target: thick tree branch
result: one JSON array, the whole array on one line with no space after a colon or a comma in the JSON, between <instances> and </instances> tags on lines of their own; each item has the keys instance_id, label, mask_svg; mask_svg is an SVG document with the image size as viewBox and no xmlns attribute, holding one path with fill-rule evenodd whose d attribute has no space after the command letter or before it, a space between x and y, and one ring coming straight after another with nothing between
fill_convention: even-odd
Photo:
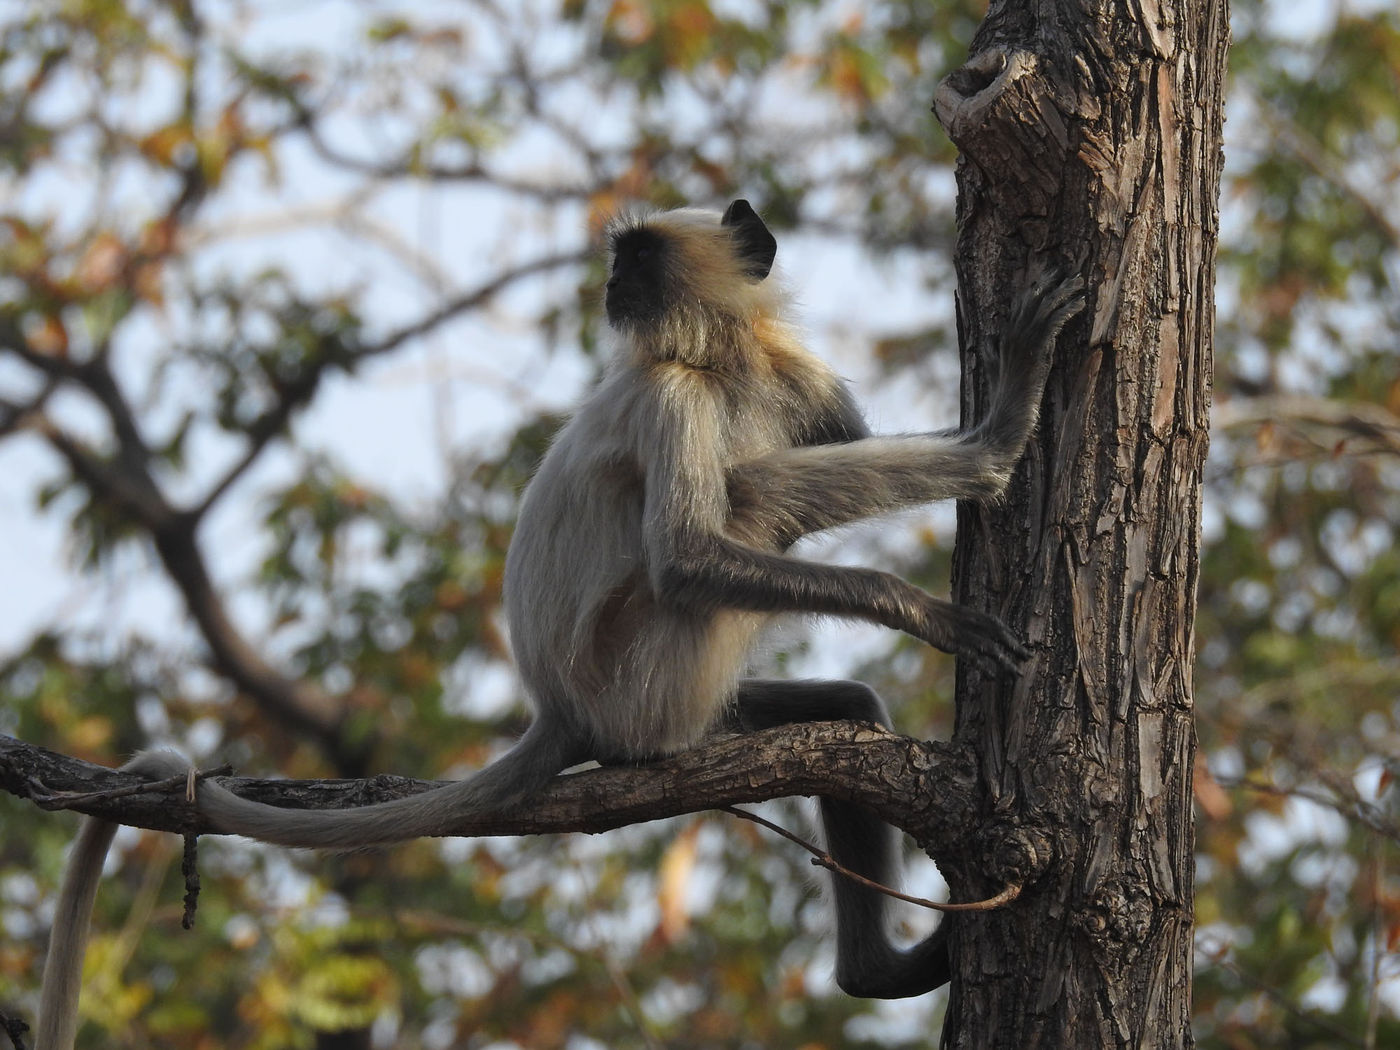
<instances>
[{"instance_id":1,"label":"thick tree branch","mask_svg":"<svg viewBox=\"0 0 1400 1050\"><path fill-rule=\"evenodd\" d=\"M417 321L391 332L377 340L354 348L345 361L324 357L295 380L285 385L278 402L245 429L247 444L243 454L189 512L199 519L255 464L270 443L283 432L295 413L312 399L327 368L333 364L349 371L363 361L389 352L466 312L480 307L518 280L565 266L582 264L590 258L587 251L568 251L541 257L503 271L482 284L455 294L441 306Z\"/></svg>"},{"instance_id":2,"label":"thick tree branch","mask_svg":"<svg viewBox=\"0 0 1400 1050\"><path fill-rule=\"evenodd\" d=\"M211 654L214 667L287 727L321 742L330 753L346 759L340 739L340 704L314 684L285 675L269 664L233 623L209 573L196 536L197 518L170 507L151 475L140 465L127 460L106 460L81 445L49 421L43 419L36 428L65 459L73 473L90 491L94 499L113 505L147 531L172 583L178 588Z\"/></svg>"},{"instance_id":3,"label":"thick tree branch","mask_svg":"<svg viewBox=\"0 0 1400 1050\"><path fill-rule=\"evenodd\" d=\"M788 726L751 734L718 737L693 750L647 766L597 768L560 776L546 792L522 805L465 819L452 829L455 835L476 836L599 832L637 823L727 806L795 795L821 795L865 804L879 818L903 827L924 845L957 843L975 831L970 800L975 775L967 754L947 744L919 741L861 723L835 722ZM212 829L184 799L184 784L55 806L52 795L129 788L138 778L0 735L0 789L54 808L71 808L129 825L183 834L212 833ZM311 809L334 809L383 801L431 789L436 783L383 774L364 780L262 780L229 777L223 785L246 797L268 803Z\"/></svg>"},{"instance_id":4,"label":"thick tree branch","mask_svg":"<svg viewBox=\"0 0 1400 1050\"><path fill-rule=\"evenodd\" d=\"M319 106L308 102L297 93L288 91L281 95L292 110L292 118L282 131L299 130L304 133L314 153L327 164L380 181L409 178L431 182L477 182L547 203L586 199L596 189L585 184L563 185L514 179L493 171L476 158L460 164L435 164L424 160L412 149L402 156L387 160L373 160L346 153L328 140L321 126L323 117Z\"/></svg>"},{"instance_id":5,"label":"thick tree branch","mask_svg":"<svg viewBox=\"0 0 1400 1050\"><path fill-rule=\"evenodd\" d=\"M164 567L184 598L189 611L212 654L214 667L288 728L319 741L331 756L353 768L361 756L348 754L340 735L343 705L311 681L287 676L270 664L236 627L209 573L191 521L183 518L176 526L153 533L153 540Z\"/></svg>"},{"instance_id":6,"label":"thick tree branch","mask_svg":"<svg viewBox=\"0 0 1400 1050\"><path fill-rule=\"evenodd\" d=\"M0 439L22 430L32 429L42 418L45 406L49 398L58 387L58 380L53 377L49 377L38 392L28 400L20 401L0 397Z\"/></svg>"},{"instance_id":7,"label":"thick tree branch","mask_svg":"<svg viewBox=\"0 0 1400 1050\"><path fill-rule=\"evenodd\" d=\"M102 355L82 365L33 351L12 318L0 316L0 344L46 374L51 385L69 381L89 391L105 409L116 438L116 454L108 457L89 449L47 418L10 405L0 421L23 418L26 426L45 437L96 501L109 504L149 533L168 575L181 594L210 652L216 669L291 730L318 741L345 769L356 770L364 755L348 753L340 734L341 717L338 703L315 684L286 675L269 663L235 625L212 579L197 539L197 526L206 513L257 460L299 409L312 399L327 368L351 369L360 361L389 352L465 312L481 306L519 279L586 261L588 253L577 249L544 256L505 270L476 287L458 293L432 313L377 340L351 348L347 354L322 354L294 381L285 386L277 403L249 427L246 451L198 503L186 508L173 506L152 474L150 448L138 430L134 414Z\"/></svg>"},{"instance_id":8,"label":"thick tree branch","mask_svg":"<svg viewBox=\"0 0 1400 1050\"><path fill-rule=\"evenodd\" d=\"M88 489L95 501L105 502L146 530L153 532L169 527L177 516L149 474L128 459L118 458L105 458L71 436L46 416L35 416L29 422L30 428L43 436L67 463L74 476Z\"/></svg>"}]
</instances>

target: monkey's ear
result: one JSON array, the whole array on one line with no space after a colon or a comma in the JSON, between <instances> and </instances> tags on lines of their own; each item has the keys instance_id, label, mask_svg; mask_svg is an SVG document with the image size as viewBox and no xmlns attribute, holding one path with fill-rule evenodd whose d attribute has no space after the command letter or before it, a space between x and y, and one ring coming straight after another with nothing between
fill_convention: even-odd
<instances>
[{"instance_id":1,"label":"monkey's ear","mask_svg":"<svg viewBox=\"0 0 1400 1050\"><path fill-rule=\"evenodd\" d=\"M728 207L721 218L721 226L730 229L735 241L738 254L744 265L744 272L756 281L764 280L771 270L777 247L776 240L746 199L736 199Z\"/></svg>"}]
</instances>

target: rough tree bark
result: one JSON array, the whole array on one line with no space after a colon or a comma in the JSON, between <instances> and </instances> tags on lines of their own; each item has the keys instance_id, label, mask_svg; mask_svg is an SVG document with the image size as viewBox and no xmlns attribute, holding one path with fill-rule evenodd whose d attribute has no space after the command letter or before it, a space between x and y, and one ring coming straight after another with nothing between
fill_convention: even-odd
<instances>
[{"instance_id":1,"label":"rough tree bark","mask_svg":"<svg viewBox=\"0 0 1400 1050\"><path fill-rule=\"evenodd\" d=\"M953 987L943 1040L946 1047L1189 1047L1192 931L1192 665L1202 472L1207 443L1227 12L1224 0L1163 0L1126 6L994 1L966 64L941 84L935 110L960 150L958 268L966 414L977 415L979 346L992 337L1028 268L1043 258L1086 276L1089 304L1062 338L1036 438L1002 507L960 507L954 587L959 600L996 611L1027 635L1035 654L1018 682L994 682L960 668L955 744L977 756L979 814L971 826L1023 844L1020 861L1038 875L1013 908L958 919L953 940ZM957 898L973 898L1007 876L975 841L933 845Z\"/></svg>"}]
</instances>

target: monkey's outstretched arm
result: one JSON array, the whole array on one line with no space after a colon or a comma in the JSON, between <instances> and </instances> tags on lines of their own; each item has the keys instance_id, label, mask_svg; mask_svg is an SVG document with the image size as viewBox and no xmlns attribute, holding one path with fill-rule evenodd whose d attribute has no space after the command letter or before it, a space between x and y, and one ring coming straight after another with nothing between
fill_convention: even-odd
<instances>
[{"instance_id":1,"label":"monkey's outstretched arm","mask_svg":"<svg viewBox=\"0 0 1400 1050\"><path fill-rule=\"evenodd\" d=\"M871 437L848 443L787 449L734 465L725 474L730 510L730 533L749 542L784 549L803 536L910 507L950 499L993 500L1003 492L1015 459L995 454L974 433L954 431L925 434Z\"/></svg>"},{"instance_id":2,"label":"monkey's outstretched arm","mask_svg":"<svg viewBox=\"0 0 1400 1050\"><path fill-rule=\"evenodd\" d=\"M734 465L724 462L725 407L705 378L673 372L660 390L659 409L670 421L648 461L644 523L649 572L660 599L705 609L733 608L764 612L801 612L862 618L908 633L944 650L964 655L988 669L1016 669L1027 652L1018 639L993 617L938 599L894 575L869 569L822 565L776 553L804 533L906 506L952 496L992 497L1001 492L1034 424L1055 335L1082 304L1079 279L1056 282L1043 278L1024 293L989 370L993 372L991 407L985 419L970 431L894 438L877 438L784 450Z\"/></svg>"},{"instance_id":3,"label":"monkey's outstretched arm","mask_svg":"<svg viewBox=\"0 0 1400 1050\"><path fill-rule=\"evenodd\" d=\"M948 499L994 500L1001 495L1034 427L1055 339L1065 323L1083 308L1080 278L1059 281L1046 277L1026 288L1015 306L999 346L989 349L990 403L986 417L973 428L912 435L872 437L842 444L812 445L786 449L729 466L725 476L734 534L762 546L772 541L784 549L801 536L907 507Z\"/></svg>"},{"instance_id":4,"label":"monkey's outstretched arm","mask_svg":"<svg viewBox=\"0 0 1400 1050\"><path fill-rule=\"evenodd\" d=\"M893 574L871 569L824 565L757 548L729 535L729 503L715 435L724 407L694 395L653 454L647 474L643 532L648 569L654 593L659 600L705 612L726 608L772 613L792 612L834 615L864 619L911 634L943 650L964 655L990 671L1016 669L1027 650L996 618L934 597Z\"/></svg>"}]
</instances>

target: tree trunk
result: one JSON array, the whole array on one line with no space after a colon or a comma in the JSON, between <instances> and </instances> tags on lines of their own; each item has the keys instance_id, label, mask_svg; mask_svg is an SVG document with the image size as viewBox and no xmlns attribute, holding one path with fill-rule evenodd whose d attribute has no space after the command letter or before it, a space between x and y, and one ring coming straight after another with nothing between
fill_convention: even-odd
<instances>
[{"instance_id":1,"label":"tree trunk","mask_svg":"<svg viewBox=\"0 0 1400 1050\"><path fill-rule=\"evenodd\" d=\"M1202 477L1207 441L1227 10L1222 1L1170 0L1138 5L1024 5L995 0L966 64L941 85L936 110L959 148L959 273L965 415L979 416L981 347L994 336L1016 291L1042 264L1085 275L1088 304L1062 337L1044 400L1040 427L1002 507L960 507L954 587L960 601L998 613L1027 636L1034 653L1021 679L995 681L960 668L955 740L978 758L981 838L996 848L934 850L959 900L984 897L1027 867L1040 873L1011 908L959 918L954 927L952 995L943 1038L947 1047L1189 1047L1192 932L1192 665ZM1019 843L1019 857L1004 856L1007 841Z\"/></svg>"}]
</instances>

